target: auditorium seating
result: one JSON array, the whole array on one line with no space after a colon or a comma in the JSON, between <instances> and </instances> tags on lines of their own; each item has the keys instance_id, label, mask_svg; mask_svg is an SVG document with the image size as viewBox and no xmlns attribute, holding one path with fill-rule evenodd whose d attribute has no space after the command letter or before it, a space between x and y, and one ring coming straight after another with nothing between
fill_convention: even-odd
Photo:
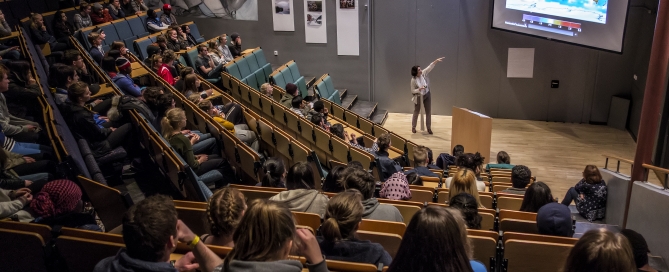
<instances>
[{"instance_id":1,"label":"auditorium seating","mask_svg":"<svg viewBox=\"0 0 669 272\"><path fill-rule=\"evenodd\" d=\"M518 233L508 232L504 232L504 253L503 251L504 261L501 267L510 271L526 272L535 271L561 271L564 264L571 249L578 239L540 235Z\"/></svg>"},{"instance_id":2,"label":"auditorium seating","mask_svg":"<svg viewBox=\"0 0 669 272\"><path fill-rule=\"evenodd\" d=\"M536 218L537 214L535 213L524 212L509 210L499 209L499 230L507 232L516 232L534 234L539 234L536 223Z\"/></svg>"},{"instance_id":3,"label":"auditorium seating","mask_svg":"<svg viewBox=\"0 0 669 272\"><path fill-rule=\"evenodd\" d=\"M321 97L333 102L341 106L341 100L339 90L334 89L334 84L333 86L332 80L329 74L325 74L319 79L314 83L315 89Z\"/></svg>"},{"instance_id":4,"label":"auditorium seating","mask_svg":"<svg viewBox=\"0 0 669 272\"><path fill-rule=\"evenodd\" d=\"M0 270L11 272L27 271L44 272L48 271L45 261L46 258L44 248L46 244L44 238L35 232L31 232L0 228L0 248L3 248L3 254L0 254Z\"/></svg>"},{"instance_id":5,"label":"auditorium seating","mask_svg":"<svg viewBox=\"0 0 669 272\"><path fill-rule=\"evenodd\" d=\"M78 176L79 183L93 206L97 214L104 225L107 232L111 231L122 224L122 219L125 212L134 204L128 192L121 192L118 190L82 176Z\"/></svg>"}]
</instances>

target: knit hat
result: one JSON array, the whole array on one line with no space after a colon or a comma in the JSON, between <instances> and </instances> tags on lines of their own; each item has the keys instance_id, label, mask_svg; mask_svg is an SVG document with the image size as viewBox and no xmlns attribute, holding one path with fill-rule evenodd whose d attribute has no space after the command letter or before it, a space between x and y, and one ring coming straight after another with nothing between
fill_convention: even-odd
<instances>
[{"instance_id":1,"label":"knit hat","mask_svg":"<svg viewBox=\"0 0 669 272\"><path fill-rule=\"evenodd\" d=\"M230 35L231 39L232 43L233 42L239 37L240 37L239 33L235 32Z\"/></svg>"},{"instance_id":2,"label":"knit hat","mask_svg":"<svg viewBox=\"0 0 669 272\"><path fill-rule=\"evenodd\" d=\"M389 199L398 200L410 200L412 196L408 182L405 175L401 172L396 172L389 178L384 182L380 191L380 197Z\"/></svg>"},{"instance_id":3,"label":"knit hat","mask_svg":"<svg viewBox=\"0 0 669 272\"><path fill-rule=\"evenodd\" d=\"M554 203L549 203L541 207L538 211L536 221L538 230L540 234L558 236L569 237L573 236L573 225L570 208L565 205L553 202Z\"/></svg>"},{"instance_id":4,"label":"knit hat","mask_svg":"<svg viewBox=\"0 0 669 272\"><path fill-rule=\"evenodd\" d=\"M160 47L159 47L155 45L149 45L146 50L147 52L148 57L151 57L156 54L160 53Z\"/></svg>"},{"instance_id":5,"label":"knit hat","mask_svg":"<svg viewBox=\"0 0 669 272\"><path fill-rule=\"evenodd\" d=\"M172 8L170 4L164 4L162 9L165 10L171 10Z\"/></svg>"},{"instance_id":6,"label":"knit hat","mask_svg":"<svg viewBox=\"0 0 669 272\"><path fill-rule=\"evenodd\" d=\"M40 192L35 195L30 207L35 214L39 217L47 218L56 216L71 212L75 209L82 196L82 190L72 181L63 179L61 180L54 180L44 185Z\"/></svg>"},{"instance_id":7,"label":"knit hat","mask_svg":"<svg viewBox=\"0 0 669 272\"><path fill-rule=\"evenodd\" d=\"M100 3L95 3L93 4L92 5L92 11L97 13L99 11L103 9L102 5L98 4Z\"/></svg>"},{"instance_id":8,"label":"knit hat","mask_svg":"<svg viewBox=\"0 0 669 272\"><path fill-rule=\"evenodd\" d=\"M117 59L116 59L115 63L119 71L125 69L131 65L129 60L125 58L121 57Z\"/></svg>"},{"instance_id":9,"label":"knit hat","mask_svg":"<svg viewBox=\"0 0 669 272\"><path fill-rule=\"evenodd\" d=\"M291 83L287 83L285 89L288 94L292 95L296 92L298 88L295 84Z\"/></svg>"}]
</instances>

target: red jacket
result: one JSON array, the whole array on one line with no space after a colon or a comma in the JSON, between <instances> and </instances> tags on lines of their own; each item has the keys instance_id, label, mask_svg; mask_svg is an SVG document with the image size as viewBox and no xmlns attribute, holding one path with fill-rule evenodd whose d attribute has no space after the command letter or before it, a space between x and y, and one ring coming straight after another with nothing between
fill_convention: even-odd
<instances>
[{"instance_id":1,"label":"red jacket","mask_svg":"<svg viewBox=\"0 0 669 272\"><path fill-rule=\"evenodd\" d=\"M171 85L174 85L175 81L169 69L166 64L162 64L162 66L157 70L157 74Z\"/></svg>"},{"instance_id":2,"label":"red jacket","mask_svg":"<svg viewBox=\"0 0 669 272\"><path fill-rule=\"evenodd\" d=\"M90 13L91 21L92 21L94 25L110 22L113 20L111 16L108 11L109 10L103 10L103 15L101 16L95 13L94 12Z\"/></svg>"}]
</instances>

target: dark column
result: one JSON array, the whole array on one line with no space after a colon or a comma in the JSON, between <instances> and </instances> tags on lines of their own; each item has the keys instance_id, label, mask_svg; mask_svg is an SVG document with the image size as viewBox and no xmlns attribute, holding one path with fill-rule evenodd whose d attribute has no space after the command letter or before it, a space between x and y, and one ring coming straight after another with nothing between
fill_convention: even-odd
<instances>
[{"instance_id":1,"label":"dark column","mask_svg":"<svg viewBox=\"0 0 669 272\"><path fill-rule=\"evenodd\" d=\"M642 163L650 164L659 124L659 120L663 99L667 86L667 66L669 63L669 0L660 0L654 33L645 91L637 140L637 144L632 173L632 181L647 180ZM627 219L627 213L631 195L632 185L630 182L626 203L625 222Z\"/></svg>"}]
</instances>

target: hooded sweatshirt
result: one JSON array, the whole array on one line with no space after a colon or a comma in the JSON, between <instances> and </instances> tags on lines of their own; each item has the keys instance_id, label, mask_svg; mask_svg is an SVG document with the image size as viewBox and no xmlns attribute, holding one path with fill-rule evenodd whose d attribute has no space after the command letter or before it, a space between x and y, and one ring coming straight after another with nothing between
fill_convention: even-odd
<instances>
[{"instance_id":1,"label":"hooded sweatshirt","mask_svg":"<svg viewBox=\"0 0 669 272\"><path fill-rule=\"evenodd\" d=\"M380 204L376 198L370 198L362 201L364 209L363 218L368 219L380 220L389 221L400 222L404 222L403 217L397 208L391 205L385 204Z\"/></svg>"},{"instance_id":2,"label":"hooded sweatshirt","mask_svg":"<svg viewBox=\"0 0 669 272\"><path fill-rule=\"evenodd\" d=\"M301 272L303 268L302 264L298 261L294 260L285 260L264 262L250 261L240 261L234 260L230 262L228 270L224 270L227 272L267 272ZM314 265L308 264L306 266L310 272L325 272L329 271L325 260L320 263ZM221 264L212 271L216 272L222 272L224 264Z\"/></svg>"},{"instance_id":3,"label":"hooded sweatshirt","mask_svg":"<svg viewBox=\"0 0 669 272\"><path fill-rule=\"evenodd\" d=\"M118 252L116 256L109 257L102 260L95 266L93 272L150 272L154 271L177 272L177 269L173 267L170 263L164 262L149 262L132 258L127 253L125 247Z\"/></svg>"},{"instance_id":4,"label":"hooded sweatshirt","mask_svg":"<svg viewBox=\"0 0 669 272\"><path fill-rule=\"evenodd\" d=\"M284 191L270 198L270 200L279 201L285 203L291 211L313 213L318 214L322 218L323 218L328 202L328 198L316 190L310 189L295 189L293 190Z\"/></svg>"},{"instance_id":5,"label":"hooded sweatshirt","mask_svg":"<svg viewBox=\"0 0 669 272\"><path fill-rule=\"evenodd\" d=\"M327 259L360 263L367 263L377 265L381 263L385 266L389 266L392 260L392 258L382 245L368 241L353 239L342 240L334 243L325 241L323 237L317 237L321 251L325 255Z\"/></svg>"}]
</instances>

